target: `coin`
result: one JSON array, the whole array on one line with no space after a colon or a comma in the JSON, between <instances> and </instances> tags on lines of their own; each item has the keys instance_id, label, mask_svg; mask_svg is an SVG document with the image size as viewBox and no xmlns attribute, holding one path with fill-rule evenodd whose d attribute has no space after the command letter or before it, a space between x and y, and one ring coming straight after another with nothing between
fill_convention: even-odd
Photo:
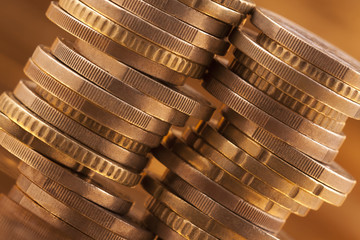
<instances>
[{"instance_id":1,"label":"coin","mask_svg":"<svg viewBox=\"0 0 360 240\"><path fill-rule=\"evenodd\" d=\"M164 184L167 186L178 195L189 202L196 207L208 215L217 220L238 234L246 239L258 238L271 239L275 239L277 238L268 232L263 230L250 222L243 219L226 208L222 207L221 204L211 200L208 196L197 190L192 186L174 173L169 172L164 180ZM211 204L205 204L203 203L213 203ZM251 215L250 212L246 213Z\"/></svg>"},{"instance_id":2,"label":"coin","mask_svg":"<svg viewBox=\"0 0 360 240\"><path fill-rule=\"evenodd\" d=\"M251 138L258 143L268 149L276 155L283 159L300 170L309 175L315 179L336 190L343 193L347 194L347 191L352 189L354 187L355 181L352 176L335 163L327 165L322 164L313 159L306 156L298 152L294 149L286 148L284 144L280 143L276 137L263 129L256 134L251 135L251 134L243 132L243 131L247 132L245 128L240 130L230 124L228 124L224 120L220 127L219 132L232 141L235 142L241 141L238 137L238 133L242 132ZM293 158L293 156L287 150L285 153L285 148L297 155L298 157Z\"/></svg>"},{"instance_id":3,"label":"coin","mask_svg":"<svg viewBox=\"0 0 360 240\"><path fill-rule=\"evenodd\" d=\"M165 31L146 21L134 14L108 0L97 1L91 0L84 0L82 2L116 23L136 34L175 54L195 62L199 64L207 66L212 62L213 54L203 49L197 47ZM69 0L75 3L79 1ZM60 0L60 7L62 4Z\"/></svg>"},{"instance_id":4,"label":"coin","mask_svg":"<svg viewBox=\"0 0 360 240\"><path fill-rule=\"evenodd\" d=\"M137 126L160 135L165 135L170 127L170 124L154 117L140 110L125 102L104 90L98 87L79 75L75 73L59 62L53 57L47 48L39 46L35 51L30 61L32 61L39 70L48 74L61 83L101 107L115 115L120 117ZM188 119L185 117L185 121Z\"/></svg>"},{"instance_id":5,"label":"coin","mask_svg":"<svg viewBox=\"0 0 360 240\"><path fill-rule=\"evenodd\" d=\"M85 5L77 0L59 0L59 6L68 14L82 23L94 29L104 36L109 38L118 44L152 61L160 64L174 71L185 75L189 77L200 78L205 69L205 65L197 63L177 55L143 38L124 28ZM81 8L80 12L77 8Z\"/></svg>"},{"instance_id":6,"label":"coin","mask_svg":"<svg viewBox=\"0 0 360 240\"><path fill-rule=\"evenodd\" d=\"M251 0L211 0L217 3L222 5L239 12L241 13L246 14L250 13L255 7L255 3Z\"/></svg>"},{"instance_id":7,"label":"coin","mask_svg":"<svg viewBox=\"0 0 360 240\"><path fill-rule=\"evenodd\" d=\"M205 154L211 154L218 158L222 158L226 157L236 164L276 189L303 205L310 208L318 208L321 204L322 200L308 192L300 188L295 184L289 181L287 178L283 177L270 169L266 167L266 165L251 156L246 152L232 143L219 133L209 124L204 124L204 126L196 128L196 131L200 138L198 138L191 144L195 149Z\"/></svg>"},{"instance_id":8,"label":"coin","mask_svg":"<svg viewBox=\"0 0 360 240\"><path fill-rule=\"evenodd\" d=\"M228 49L229 45L226 41L195 27L190 24L175 17L143 1L139 0L114 0L113 2L125 9L129 11L156 26L175 36L184 40L189 43L213 53L220 55L224 55Z\"/></svg>"},{"instance_id":9,"label":"coin","mask_svg":"<svg viewBox=\"0 0 360 240\"><path fill-rule=\"evenodd\" d=\"M162 146L160 146L152 151L152 153L157 160L158 160L173 172L194 186L201 191L210 195L211 198L233 211L241 211L237 214L241 215L242 211L241 209L251 207L248 202L244 201L242 198L237 196L220 185L210 179L189 164L184 160L171 151ZM291 212L270 201L266 201L263 198L262 207L266 212L261 211L258 208L256 216L257 215L262 217L266 216L271 219L272 215L281 219L286 219ZM242 207L238 207L241 205Z\"/></svg>"},{"instance_id":10,"label":"coin","mask_svg":"<svg viewBox=\"0 0 360 240\"><path fill-rule=\"evenodd\" d=\"M245 33L236 30L234 30L229 38L230 42L236 46L239 50L272 72L279 77L295 87L305 92L313 97L350 117L358 118L360 105L352 101L341 96L320 84L303 74L297 71L268 52L260 46Z\"/></svg>"},{"instance_id":11,"label":"coin","mask_svg":"<svg viewBox=\"0 0 360 240\"><path fill-rule=\"evenodd\" d=\"M37 196L34 198L35 202L38 196L40 199L48 199L53 198L65 205L67 207L71 208L100 226L101 226L115 234L123 237L126 239L130 237L134 239L152 239L152 234L143 229L126 217L120 217L120 215L116 215L105 209L100 207L96 204L92 203L76 193L71 191L63 186L50 179L38 172L34 175L26 171L25 170L25 174L17 180L17 185L23 190L30 193L30 195ZM44 205L49 205L45 202L47 200L44 200Z\"/></svg>"},{"instance_id":12,"label":"coin","mask_svg":"<svg viewBox=\"0 0 360 240\"><path fill-rule=\"evenodd\" d=\"M168 106L188 115L198 119L206 120L210 118L214 110L214 106L201 95L188 85L174 87L165 85L147 76L119 61L117 61L99 50L89 45L79 44L79 49L72 49L73 53L77 52L99 66L110 74L116 77L123 82L137 89L143 93L155 99ZM71 56L64 56L65 47L67 52L70 46L75 47L70 42L60 42L59 40L54 42L52 49L53 54L63 61L69 62L63 58L71 58ZM116 84L113 82L105 81L110 85ZM69 63L76 68L77 68L75 63Z\"/></svg>"},{"instance_id":13,"label":"coin","mask_svg":"<svg viewBox=\"0 0 360 240\"><path fill-rule=\"evenodd\" d=\"M340 50L324 40L312 33L284 18L266 9L258 8L254 12L252 23L256 26L269 37L287 48L307 61L313 64L348 84L358 89L360 88L359 79L359 69L360 63Z\"/></svg>"},{"instance_id":14,"label":"coin","mask_svg":"<svg viewBox=\"0 0 360 240\"><path fill-rule=\"evenodd\" d=\"M180 20L185 22L214 36L223 38L227 36L231 30L231 26L227 24L216 19L206 15L188 6L177 0L173 0L163 1L160 2L156 0L144 0L144 1L165 12L179 19Z\"/></svg>"},{"instance_id":15,"label":"coin","mask_svg":"<svg viewBox=\"0 0 360 240\"><path fill-rule=\"evenodd\" d=\"M247 119L243 116L238 114L229 108L225 108L222 112L224 117L233 125L239 128L239 129L243 127L241 125L246 126L248 132L255 132L261 128L266 130L271 133L278 138L288 147L284 147L284 149L290 148L288 149L294 148L312 158L324 163L332 163L337 155L338 150L334 150L326 147L314 141L308 141L308 139L302 137L298 132L287 129L285 131L284 127L287 125L277 126L272 126L270 122L266 123L261 123L260 119ZM317 146L317 149L313 148L314 145ZM292 156L295 158L295 155ZM290 135L293 134L293 136Z\"/></svg>"},{"instance_id":16,"label":"coin","mask_svg":"<svg viewBox=\"0 0 360 240\"><path fill-rule=\"evenodd\" d=\"M223 159L215 158L210 155L205 156L210 158L206 158L180 140L178 140L173 147L173 152L185 160L194 167L205 175L231 192L263 210L265 209L260 206L267 205L268 202L272 202L299 215L305 215L309 210L298 203L282 194L260 180L250 173L245 171L236 165L232 164L228 159Z\"/></svg>"},{"instance_id":17,"label":"coin","mask_svg":"<svg viewBox=\"0 0 360 240\"><path fill-rule=\"evenodd\" d=\"M230 8L225 7L222 5L214 1L210 0L178 0L181 2L207 15L213 18L214 18L231 25L238 25L240 22L244 17L244 15L238 12L234 11Z\"/></svg>"},{"instance_id":18,"label":"coin","mask_svg":"<svg viewBox=\"0 0 360 240\"><path fill-rule=\"evenodd\" d=\"M2 207L0 210L0 219L1 237L8 239L20 239L28 240L37 239L71 239L70 235L64 233L57 230L48 223L42 220L35 215L30 212L26 210L10 199L4 195L0 195L0 203Z\"/></svg>"},{"instance_id":19,"label":"coin","mask_svg":"<svg viewBox=\"0 0 360 240\"><path fill-rule=\"evenodd\" d=\"M20 164L19 169L23 175L28 176L31 180L31 178L40 177L35 175L42 175L47 177L60 184L66 188L99 205L109 210L121 215L126 214L129 210L132 204L128 199L128 197L118 192L114 193L109 192L102 189L95 183L90 181L86 181L86 179L80 175L76 175L56 164L45 158L40 158L44 161L40 161L36 159L32 159L31 166L23 163ZM28 159L27 163L31 162Z\"/></svg>"},{"instance_id":20,"label":"coin","mask_svg":"<svg viewBox=\"0 0 360 240\"><path fill-rule=\"evenodd\" d=\"M206 90L235 111L242 114L248 114L253 113L248 110L250 105L249 101L259 109L253 107L252 109L258 112L263 111L279 120L288 126L299 132L320 143L336 149L339 148L345 139L345 134L337 134L331 131L325 129L290 110L281 104L270 98L253 87L249 84L247 84L234 74L219 65L216 65L220 71L217 73L210 72L211 76L208 76L203 84ZM232 85L236 92L225 86L222 82L227 82L226 79L230 79L234 80L234 84ZM236 84L240 88L235 88ZM217 80L218 76L221 80ZM216 79L212 76L215 75Z\"/></svg>"},{"instance_id":21,"label":"coin","mask_svg":"<svg viewBox=\"0 0 360 240\"><path fill-rule=\"evenodd\" d=\"M173 193L168 189L161 183L154 179L146 175L141 182L142 187L153 197L157 199L170 208L178 214L189 220L212 235L220 239L222 238L239 239L243 240L243 237L239 235L222 224L215 219L207 215L206 212L202 212L194 206L189 203L180 197Z\"/></svg>"},{"instance_id":22,"label":"coin","mask_svg":"<svg viewBox=\"0 0 360 240\"><path fill-rule=\"evenodd\" d=\"M294 68L303 73L332 90L345 97L357 103L360 103L360 93L357 89L338 79L318 68L311 63L301 58L300 57L263 34L260 34L257 39L257 42L264 48Z\"/></svg>"},{"instance_id":23,"label":"coin","mask_svg":"<svg viewBox=\"0 0 360 240\"><path fill-rule=\"evenodd\" d=\"M167 81L173 84L178 85L183 85L186 77L184 74L174 71L159 63L157 63L138 54L120 45L77 20L60 8L57 3L52 2L46 14L49 19L65 30L76 36L77 38L83 41L76 41L76 49L79 50L81 44L86 45L85 42L88 44L93 44L95 47L119 60L137 69L166 82ZM71 25L64 25L66 21L70 21ZM195 74L200 76L202 75L201 71Z\"/></svg>"},{"instance_id":24,"label":"coin","mask_svg":"<svg viewBox=\"0 0 360 240\"><path fill-rule=\"evenodd\" d=\"M37 117L29 111L16 100L12 97L4 93L0 98L0 110L12 120L14 121L24 129L43 142L60 151L73 159L78 163L106 177L124 185L133 186L137 184L141 177L137 174L110 160L96 153L79 143L68 137ZM4 138L2 144L7 149L18 142L18 141L3 133Z\"/></svg>"},{"instance_id":25,"label":"coin","mask_svg":"<svg viewBox=\"0 0 360 240\"><path fill-rule=\"evenodd\" d=\"M127 167L140 171L147 165L147 159L143 156L133 153L112 143L104 138L100 137L66 116L60 112L53 108L40 98L32 90L30 84L28 85L24 82L20 81L14 91L14 96L18 99L31 111L39 117L72 138L82 143L102 155Z\"/></svg>"},{"instance_id":26,"label":"coin","mask_svg":"<svg viewBox=\"0 0 360 240\"><path fill-rule=\"evenodd\" d=\"M203 239L213 240L217 239L205 231L193 224L193 223L182 217L160 202L153 198L149 200L146 204L146 208L150 213L164 223L173 230L178 233L182 236L187 239L192 239L196 240Z\"/></svg>"},{"instance_id":27,"label":"coin","mask_svg":"<svg viewBox=\"0 0 360 240\"><path fill-rule=\"evenodd\" d=\"M41 219L46 222L52 225L52 226L60 231L69 235L73 238L84 240L88 240L93 238L91 238L65 222L53 215L48 211L39 205L31 199L16 186L14 186L8 194L8 197L15 202Z\"/></svg>"}]
</instances>

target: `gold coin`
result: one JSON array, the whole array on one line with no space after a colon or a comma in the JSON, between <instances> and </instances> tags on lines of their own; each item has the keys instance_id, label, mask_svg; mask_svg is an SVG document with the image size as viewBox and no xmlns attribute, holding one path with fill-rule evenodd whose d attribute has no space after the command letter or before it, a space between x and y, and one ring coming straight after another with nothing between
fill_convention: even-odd
<instances>
[{"instance_id":1,"label":"gold coin","mask_svg":"<svg viewBox=\"0 0 360 240\"><path fill-rule=\"evenodd\" d=\"M123 240L126 239L114 233L84 216L80 214L74 209L68 206L55 198L40 188L21 174L17 181L17 185L19 189L32 199L38 204L65 222L89 236L96 239L110 239Z\"/></svg>"},{"instance_id":2,"label":"gold coin","mask_svg":"<svg viewBox=\"0 0 360 240\"><path fill-rule=\"evenodd\" d=\"M211 0L213 1L224 6L234 10L243 14L247 14L251 12L255 7L255 3L251 0Z\"/></svg>"},{"instance_id":3,"label":"gold coin","mask_svg":"<svg viewBox=\"0 0 360 240\"><path fill-rule=\"evenodd\" d=\"M334 163L326 165L319 162L299 152L292 148L288 148L273 135L266 130L262 129L253 134L249 134L245 128L239 129L224 121L220 124L219 131L220 133L233 142L241 142L241 139L238 138L239 132L243 133L281 158L285 161L317 180L334 189L344 194L348 194L354 186L356 181L352 176L339 166ZM293 158L293 154L295 154Z\"/></svg>"},{"instance_id":4,"label":"gold coin","mask_svg":"<svg viewBox=\"0 0 360 240\"><path fill-rule=\"evenodd\" d=\"M177 55L185 58L199 64L207 66L211 63L214 55L208 51L204 50L177 37L170 33L159 28L138 16L117 5L111 1L107 0L98 1L90 0L82 0L83 3L97 12L111 20L115 23L129 30L139 36ZM63 1L71 1L76 4L78 0L60 0ZM114 36L110 34L110 38ZM59 2L61 7L63 5Z\"/></svg>"},{"instance_id":5,"label":"gold coin","mask_svg":"<svg viewBox=\"0 0 360 240\"><path fill-rule=\"evenodd\" d=\"M311 63L303 59L286 48L269 38L264 34L260 34L257 39L257 41L261 46L274 55L294 68L308 76L337 93L357 103L360 103L360 91L344 82L336 78L324 71L318 68Z\"/></svg>"},{"instance_id":6,"label":"gold coin","mask_svg":"<svg viewBox=\"0 0 360 240\"><path fill-rule=\"evenodd\" d=\"M59 0L59 6L75 19L93 29L117 43L142 56L150 60L160 64L174 71L189 77L196 78L201 78L203 73L205 70L205 65L200 64L184 58L173 53L155 44L122 27L111 20L98 13L84 4L77 0Z\"/></svg>"},{"instance_id":7,"label":"gold coin","mask_svg":"<svg viewBox=\"0 0 360 240\"><path fill-rule=\"evenodd\" d=\"M320 144L315 141L303 137L299 132L293 131L285 125L277 126L272 125L270 120L267 124L263 122L259 118L247 119L245 117L226 107L222 111L223 116L233 125L238 128L242 130L242 124L246 130L249 134L250 132L254 133L261 130L258 129L263 129L267 131L278 138L280 142L284 144L284 149L290 149L294 148L299 151L314 159L326 164L330 164L334 161L336 156L337 156L338 150L334 150L326 147ZM317 146L317 152L313 146ZM294 154L293 157L295 159L297 154Z\"/></svg>"},{"instance_id":8,"label":"gold coin","mask_svg":"<svg viewBox=\"0 0 360 240\"><path fill-rule=\"evenodd\" d=\"M211 155L203 156L187 145L179 139L173 147L173 152L179 156L198 170L211 179L233 193L259 208L265 210L264 206L266 206L272 202L296 214L303 216L308 213L309 209L303 206L261 181L250 173L245 171L236 165L231 163L228 159L223 159L215 158Z\"/></svg>"},{"instance_id":9,"label":"gold coin","mask_svg":"<svg viewBox=\"0 0 360 240\"><path fill-rule=\"evenodd\" d=\"M115 115L145 130L161 135L165 135L170 127L170 124L153 117L150 115L140 110L125 102L97 86L65 66L61 63L53 56L51 54L48 48L40 46L34 51L32 58L28 61L34 63L33 67L37 67L38 71L42 71L55 79L59 82L101 107ZM184 115L185 121L188 119ZM24 73L27 73L26 69Z\"/></svg>"},{"instance_id":10,"label":"gold coin","mask_svg":"<svg viewBox=\"0 0 360 240\"><path fill-rule=\"evenodd\" d=\"M52 107L34 93L33 88L35 86L31 86L30 82L20 81L14 91L14 95L22 104L39 117L63 133L87 146L93 150L112 160L129 168L136 170L140 172L146 165L147 161L146 157L131 152L114 144L89 130L66 116Z\"/></svg>"},{"instance_id":11,"label":"gold coin","mask_svg":"<svg viewBox=\"0 0 360 240\"><path fill-rule=\"evenodd\" d=\"M40 119L30 112L9 94L4 93L0 98L0 110L8 117L22 128L38 139L73 159L76 163L86 167L97 173L118 183L128 186L134 186L140 181L141 176L106 158L99 155L83 145L68 137ZM2 139L2 146L8 149L13 145L20 142L9 136L3 132L4 139Z\"/></svg>"},{"instance_id":12,"label":"gold coin","mask_svg":"<svg viewBox=\"0 0 360 240\"><path fill-rule=\"evenodd\" d=\"M200 210L204 213L223 224L225 226L246 239L277 239L274 235L267 231L264 231L264 229L259 227L255 224L246 220L241 217L212 199L203 193L196 189L177 175L172 172L168 172L168 173L164 179L163 182L168 188L180 197L187 201ZM252 206L253 210L258 211L256 207ZM246 215L252 215L249 211Z\"/></svg>"},{"instance_id":13,"label":"gold coin","mask_svg":"<svg viewBox=\"0 0 360 240\"><path fill-rule=\"evenodd\" d=\"M23 176L18 179L17 185L24 190L36 195L33 196L40 196L38 195L49 196L46 198L53 198L77 212L81 215L88 218L95 223L109 230L115 234L123 237L126 239L131 238L135 240L152 239L152 234L143 229L126 217L120 217L120 215L116 215L109 211L87 200L80 195L68 189L43 175L39 172L32 174L27 171L23 171ZM36 201L36 197L32 199Z\"/></svg>"},{"instance_id":14,"label":"gold coin","mask_svg":"<svg viewBox=\"0 0 360 240\"><path fill-rule=\"evenodd\" d=\"M360 117L360 105L352 101L341 96L294 69L268 52L259 45L247 34L238 30L232 32L229 38L230 42L235 45L236 48L270 71L277 76L301 91L305 92L319 101L348 116L356 119Z\"/></svg>"},{"instance_id":15,"label":"gold coin","mask_svg":"<svg viewBox=\"0 0 360 240\"><path fill-rule=\"evenodd\" d=\"M173 230L150 213L146 211L147 212L143 220L144 223L147 227L149 229L157 235L162 239L182 240L187 240L178 233Z\"/></svg>"},{"instance_id":16,"label":"gold coin","mask_svg":"<svg viewBox=\"0 0 360 240\"><path fill-rule=\"evenodd\" d=\"M16 186L14 186L7 195L11 200L15 202L25 209L32 213L41 219L60 231L69 235L71 239L75 238L81 240L89 240L93 238L91 238L65 222L54 215L39 205L31 199Z\"/></svg>"},{"instance_id":17,"label":"gold coin","mask_svg":"<svg viewBox=\"0 0 360 240\"><path fill-rule=\"evenodd\" d=\"M1 239L10 239L14 240L17 239L30 240L37 239L41 240L52 239L66 239L70 240L72 236L67 233L59 231L53 227L48 223L39 218L35 215L25 209L4 195L0 195L0 205L2 206L0 210L0 219Z\"/></svg>"},{"instance_id":18,"label":"gold coin","mask_svg":"<svg viewBox=\"0 0 360 240\"><path fill-rule=\"evenodd\" d=\"M328 73L350 85L360 90L359 78L359 74L360 63L345 53L319 37L286 19L266 9L259 8L254 11L252 23L260 29L265 34L293 52L302 58Z\"/></svg>"},{"instance_id":19,"label":"gold coin","mask_svg":"<svg viewBox=\"0 0 360 240\"><path fill-rule=\"evenodd\" d=\"M75 53L78 58L79 54L95 64L107 72L121 81L137 89L141 92L160 102L185 114L198 119L207 120L210 118L215 108L205 97L200 94L187 84L183 86L168 86L157 81L128 66L125 64L112 58L106 54L95 48L90 45L83 45L77 50L73 48L73 44L59 40L54 42L52 48L52 52L55 56L74 68L78 68L77 64L71 62ZM108 80L102 79L104 85L116 85L116 82ZM82 67L87 69L85 62ZM93 68L91 71L96 71ZM88 73L82 73L85 75Z\"/></svg>"},{"instance_id":20,"label":"gold coin","mask_svg":"<svg viewBox=\"0 0 360 240\"><path fill-rule=\"evenodd\" d=\"M179 196L173 193L166 187L161 183L154 179L146 175L141 182L142 187L151 195L170 208L178 214L189 220L209 233L214 236L218 238L233 239L243 240L244 238L237 233L229 229L226 225L226 219L220 214L215 214L215 212L224 212L228 211L218 204L214 204L212 208L207 207L200 208L196 207L200 205L196 203L195 198L187 198L192 200L190 201L186 202L185 198ZM242 224L238 224L238 228L240 228ZM207 198L209 203L212 201Z\"/></svg>"},{"instance_id":21,"label":"gold coin","mask_svg":"<svg viewBox=\"0 0 360 240\"><path fill-rule=\"evenodd\" d=\"M336 149L340 147L345 139L345 134L338 134L325 129L292 111L263 93L251 85L247 83L226 68L219 64L216 64L210 74L212 75L205 77L206 80L203 84L206 90L218 99L237 112L246 115L253 114L254 110L258 114L265 115L265 113L279 120L286 125L319 143L332 148ZM231 89L223 83L229 84L231 82L226 80L227 79L232 80ZM252 106L252 111L248 108L255 104L256 108ZM232 89L237 91L235 93Z\"/></svg>"},{"instance_id":22,"label":"gold coin","mask_svg":"<svg viewBox=\"0 0 360 240\"><path fill-rule=\"evenodd\" d=\"M201 138L196 139L192 144L195 149L199 151L206 152L209 154L213 154L219 158L225 157L229 159L239 166L243 168L271 186L303 205L309 208L316 208L320 207L322 200L308 192L300 188L296 184L289 181L288 179L273 171L260 161L254 158L242 149L238 147L219 133L209 124L206 124L197 126L196 131Z\"/></svg>"},{"instance_id":23,"label":"gold coin","mask_svg":"<svg viewBox=\"0 0 360 240\"><path fill-rule=\"evenodd\" d=\"M121 215L126 214L129 210L132 204L127 198L127 197L119 192L115 193L109 192L103 189L95 183L90 181L80 175L81 174L77 175L54 163L50 160L40 156L36 158L31 159L31 165L21 163L19 167L20 172L31 179L40 176L40 175L45 176L51 179L57 183L87 199L109 210ZM26 162L30 164L30 159Z\"/></svg>"},{"instance_id":24,"label":"gold coin","mask_svg":"<svg viewBox=\"0 0 360 240\"><path fill-rule=\"evenodd\" d=\"M219 55L224 55L228 49L229 45L226 41L195 27L190 24L175 17L141 0L113 0L114 3L131 12L137 16L160 28L169 33L185 41L198 47L206 50L212 53Z\"/></svg>"},{"instance_id":25,"label":"gold coin","mask_svg":"<svg viewBox=\"0 0 360 240\"><path fill-rule=\"evenodd\" d=\"M109 112L68 88L49 75L45 73L30 60L23 69L30 79L38 85L35 89L37 93L50 101L50 95L54 98L59 100L58 103L62 103L59 107L64 104L86 117L102 126L106 127L111 133L120 138L123 136L126 140L130 138L147 146L153 147L158 145L161 140L161 136L149 132L128 122Z\"/></svg>"},{"instance_id":26,"label":"gold coin","mask_svg":"<svg viewBox=\"0 0 360 240\"><path fill-rule=\"evenodd\" d=\"M164 223L173 230L185 238L188 239L201 240L199 239L213 240L217 239L205 231L195 225L190 221L182 217L159 201L151 197L146 204L147 210L154 216Z\"/></svg>"},{"instance_id":27,"label":"gold coin","mask_svg":"<svg viewBox=\"0 0 360 240\"><path fill-rule=\"evenodd\" d=\"M245 201L241 198L229 191L225 188L215 182L203 174L191 165L171 151L163 146L160 146L152 151L153 156L170 170L179 176L187 182L195 187L200 191L206 193L207 195L227 208L235 212L240 210L239 214L241 215L242 208L250 208L249 203ZM261 211L259 208L256 212L256 215L262 218L273 219L275 218L286 219L291 212L270 201L263 201L264 206L261 206L264 211Z\"/></svg>"},{"instance_id":28,"label":"gold coin","mask_svg":"<svg viewBox=\"0 0 360 240\"><path fill-rule=\"evenodd\" d=\"M275 100L308 119L325 128L335 132L341 132L344 127L347 116L324 104L300 90L292 86L263 67L245 55L236 50L233 54L237 56L237 59L233 61L231 70L245 80L261 91L270 96Z\"/></svg>"},{"instance_id":29,"label":"gold coin","mask_svg":"<svg viewBox=\"0 0 360 240\"><path fill-rule=\"evenodd\" d=\"M60 8L56 2L52 2L45 15L53 22L66 31L77 37L76 44L76 49L81 48L81 45L85 45L87 44L92 45L109 55L143 72L161 80L176 85L183 85L187 75L175 71L161 64L144 57L136 52L132 51L110 39L74 18L69 14ZM199 78L203 74L198 72ZM189 71L185 71L186 74Z\"/></svg>"},{"instance_id":30,"label":"gold coin","mask_svg":"<svg viewBox=\"0 0 360 240\"><path fill-rule=\"evenodd\" d=\"M144 0L144 1L161 10L177 18L182 21L187 23L212 35L222 38L226 37L231 31L231 26L214 18L213 18L186 5L177 0L169 0L165 2L156 0Z\"/></svg>"},{"instance_id":31,"label":"gold coin","mask_svg":"<svg viewBox=\"0 0 360 240\"><path fill-rule=\"evenodd\" d=\"M226 7L214 1L210 0L178 0L181 2L207 15L218 20L234 26L239 24L241 20L246 17L243 14Z\"/></svg>"}]
</instances>

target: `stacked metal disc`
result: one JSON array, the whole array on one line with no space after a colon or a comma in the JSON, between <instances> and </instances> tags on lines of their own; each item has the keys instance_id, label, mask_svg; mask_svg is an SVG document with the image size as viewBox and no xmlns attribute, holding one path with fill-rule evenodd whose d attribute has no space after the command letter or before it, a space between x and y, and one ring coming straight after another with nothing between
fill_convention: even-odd
<instances>
[{"instance_id":1,"label":"stacked metal disc","mask_svg":"<svg viewBox=\"0 0 360 240\"><path fill-rule=\"evenodd\" d=\"M201 78L215 54L224 55L230 45L225 40L233 25L237 24L246 16L212 1L206 1L199 7L210 14L217 14L220 8L222 20L215 19L191 7L191 2L170 1L161 4L157 1L60 0L51 4L47 12L49 19L75 37L75 41L57 38L50 48L39 45L23 70L30 80L21 80L15 90L1 95L0 106L1 146L21 162L16 185L4 200L22 208L61 232L70 239L153 239L153 235L131 218L132 199L127 196L140 181L142 171L148 162L147 155L152 148L157 147L172 125L182 128L190 116L205 121L213 115L214 107L192 88L184 84L186 77ZM26 220L20 221L27 229L33 226ZM30 230L25 235L31 240L40 234L29 234ZM10 237L15 228L4 227ZM47 238L47 232L40 236ZM250 10L251 4L245 9ZM11 220L6 218L5 223Z\"/></svg>"},{"instance_id":2,"label":"stacked metal disc","mask_svg":"<svg viewBox=\"0 0 360 240\"><path fill-rule=\"evenodd\" d=\"M153 239L156 235L162 239L277 239L283 237L278 234L291 212L304 217L311 209L317 210L324 201L340 207L356 181L333 161L345 137L342 132L347 117L360 118L359 77L357 62L289 21L265 10L256 9L253 2L246 0L62 0L50 4L46 17L75 37L74 41L59 38L49 47L39 45L23 70L30 80L21 80L14 91L0 95L0 146L9 153L1 169L18 178L16 184L7 196L0 196L0 203L9 207L0 211L0 227L2 236L12 239ZM143 171L152 157L169 169L159 181L148 171L141 184L148 197L144 219L135 218L131 194L141 179ZM211 117L215 109L203 96L185 83L187 78L204 79L203 87L224 104L220 121ZM201 121L181 134L167 132L172 126L183 127L191 116ZM235 29L228 39L235 49L231 63L218 57L226 54L230 44L226 41L231 29ZM253 14L251 20L260 33L253 33L241 24L249 13Z\"/></svg>"},{"instance_id":3,"label":"stacked metal disc","mask_svg":"<svg viewBox=\"0 0 360 240\"><path fill-rule=\"evenodd\" d=\"M318 210L324 201L339 207L355 184L354 179L334 161L339 149L345 138L342 132L347 117L359 118L359 97L360 81L359 64L344 53L291 22L268 11L259 8L254 11L251 21L261 32L257 34L244 27L234 30L228 39L235 47L234 58L229 65L226 60L220 58L210 66L203 83L205 89L224 104L221 120L212 119L209 123L202 121L195 127L190 129L181 135L175 134L168 137L162 146L152 151L154 157L167 167L168 171L161 183L150 177L143 179L142 186L154 197L148 203L148 209L166 221L184 238L195 239L277 239L280 229L291 213L304 217L311 210Z\"/></svg>"}]
</instances>

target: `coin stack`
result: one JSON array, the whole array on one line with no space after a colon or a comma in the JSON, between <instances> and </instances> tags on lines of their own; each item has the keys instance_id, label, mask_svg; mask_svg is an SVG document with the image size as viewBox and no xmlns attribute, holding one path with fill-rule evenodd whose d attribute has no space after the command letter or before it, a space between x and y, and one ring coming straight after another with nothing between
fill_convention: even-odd
<instances>
[{"instance_id":1,"label":"coin stack","mask_svg":"<svg viewBox=\"0 0 360 240\"><path fill-rule=\"evenodd\" d=\"M22 209L29 217L23 220L17 219L18 225L11 224L16 221L4 214L2 231L14 238L47 239L53 228L63 233L57 237L55 233L53 238L86 239L152 239L154 235L136 223L131 212L133 201L128 195L141 179L141 173L148 163L147 155L152 148L157 147L172 126L183 127L190 117L205 121L209 120L215 109L205 98L188 85L184 85L186 78L201 78L215 55L225 55L230 44L225 40L233 27L239 24L254 6L252 2L245 2L239 5L229 2L172 0L165 2L146 0L62 0L51 3L46 16L57 25L75 37L75 41L57 38L51 47L38 46L23 70L30 80L21 80L14 91L3 93L0 97L0 146L14 156L1 165L4 171L17 178L16 184L7 196L1 196L2 201L8 202L15 213ZM19 236L12 234L23 225L24 230ZM38 230L28 219L40 222ZM48 229L44 223L50 223Z\"/></svg>"},{"instance_id":2,"label":"coin stack","mask_svg":"<svg viewBox=\"0 0 360 240\"><path fill-rule=\"evenodd\" d=\"M309 211L319 209L323 202L337 206L341 205L354 186L355 180L334 161L340 147L345 139L342 130L348 117L359 119L359 99L360 81L359 64L344 53L293 23L265 9L256 8L250 20L259 31L255 32L243 26L233 31L229 37L229 41L234 47L233 60L229 63L224 59L218 58L213 62L204 78L203 87L223 104L220 121L215 118L208 122L200 121L196 127L190 128L182 134L174 133L167 138L162 145L152 151L153 156L168 169L161 182L152 177L145 177L141 185L152 197L147 203L147 209L185 239L279 239L278 233L291 213L305 217ZM157 233L161 236L163 230L159 229Z\"/></svg>"},{"instance_id":3,"label":"coin stack","mask_svg":"<svg viewBox=\"0 0 360 240\"><path fill-rule=\"evenodd\" d=\"M50 47L39 45L23 69L30 80L21 80L13 92L3 93L0 97L0 146L10 153L2 170L17 176L16 184L7 196L1 194L0 202L9 208L0 211L0 227L5 237L13 239L152 239L156 236L162 239L278 239L283 237L279 232L291 213L305 217L310 209L317 210L325 202L340 206L355 184L355 180L333 161L345 137L342 133L347 117L360 118L360 104L357 62L291 22L258 7L250 0L60 0L51 3L46 15L50 20L73 36L75 40L57 38ZM215 109L203 96L184 82L204 78L203 87L224 104L220 121L212 116ZM133 215L134 206L131 194L143 176L141 186L147 193L146 212L142 220ZM160 180L148 170L144 178L143 171L150 159L156 159L168 169ZM180 133L176 131L167 134L172 126L184 127L189 118L199 119L199 124ZM251 22L259 30L255 34L243 25L248 14L252 14ZM231 63L220 57L226 54L231 44L235 48Z\"/></svg>"}]
</instances>

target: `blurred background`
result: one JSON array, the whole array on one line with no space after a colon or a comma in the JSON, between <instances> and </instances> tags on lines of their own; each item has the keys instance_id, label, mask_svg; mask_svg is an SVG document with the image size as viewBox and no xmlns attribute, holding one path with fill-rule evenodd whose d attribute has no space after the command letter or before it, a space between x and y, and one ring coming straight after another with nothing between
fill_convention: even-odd
<instances>
[{"instance_id":1,"label":"blurred background","mask_svg":"<svg viewBox=\"0 0 360 240\"><path fill-rule=\"evenodd\" d=\"M50 45L56 36L62 36L67 35L45 18L45 12L50 1L46 0L16 0L6 1L2 0L0 10L0 92L13 89L19 79L23 78L22 68L38 44ZM354 0L271 0L256 0L257 5L274 11L294 21L324 38L356 58L360 60L360 0ZM305 218L291 216L285 227L286 232L295 239L312 239L316 240L323 239L360 239L359 225L360 221L360 184L355 187L343 206L339 208L330 206L326 204L318 211L312 212ZM360 163L359 159L360 149L360 122L353 120L349 120L345 129L347 139L336 160L360 181ZM10 178L0 173L0 192L7 192L13 183Z\"/></svg>"}]
</instances>

